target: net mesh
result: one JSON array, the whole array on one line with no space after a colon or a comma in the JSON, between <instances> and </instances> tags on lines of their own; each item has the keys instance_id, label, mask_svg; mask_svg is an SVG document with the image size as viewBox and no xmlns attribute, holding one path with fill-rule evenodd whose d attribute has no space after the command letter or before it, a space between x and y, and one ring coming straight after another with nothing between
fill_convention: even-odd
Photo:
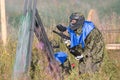
<instances>
[{"instance_id":1,"label":"net mesh","mask_svg":"<svg viewBox=\"0 0 120 80\"><path fill-rule=\"evenodd\" d=\"M16 57L14 66L14 70L13 77L15 80L19 78L28 71L29 60L29 56L30 54L28 50L29 43L30 31L30 27L31 17L31 13L29 12L27 12L26 16L22 16L20 23L19 35L17 48L16 53Z\"/></svg>"}]
</instances>

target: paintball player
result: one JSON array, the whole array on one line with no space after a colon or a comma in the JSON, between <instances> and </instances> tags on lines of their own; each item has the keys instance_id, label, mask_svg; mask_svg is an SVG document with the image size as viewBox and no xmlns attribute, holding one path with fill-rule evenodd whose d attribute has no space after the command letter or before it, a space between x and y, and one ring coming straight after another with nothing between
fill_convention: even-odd
<instances>
[{"instance_id":1,"label":"paintball player","mask_svg":"<svg viewBox=\"0 0 120 80\"><path fill-rule=\"evenodd\" d=\"M100 66L102 62L104 55L104 43L103 38L101 33L96 27L93 22L89 21L86 21L84 15L80 14L82 13L75 12L77 13L72 13L69 18L70 18L69 26L67 27L62 26L61 24L57 25L58 30L60 30L62 32L67 32L69 34L70 40L64 39L63 41L66 45L70 52L75 58L79 63L79 74L88 73L94 73L98 71L99 71Z\"/></svg>"}]
</instances>

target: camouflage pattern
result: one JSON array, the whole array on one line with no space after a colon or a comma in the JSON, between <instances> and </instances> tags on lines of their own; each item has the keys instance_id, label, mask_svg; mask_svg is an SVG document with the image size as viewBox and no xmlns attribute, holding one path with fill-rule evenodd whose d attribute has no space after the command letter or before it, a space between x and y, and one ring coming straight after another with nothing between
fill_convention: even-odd
<instances>
[{"instance_id":1,"label":"camouflage pattern","mask_svg":"<svg viewBox=\"0 0 120 80\"><path fill-rule=\"evenodd\" d=\"M79 62L79 69L80 73L91 73L91 72L93 73L99 70L101 63L103 59L104 53L104 46L105 48L103 38L101 32L95 27L90 33L85 40L85 47L86 48L82 49L81 45L75 47L74 50L81 55L81 53L84 57L82 61L81 59ZM76 32L76 34L80 34L81 33L81 29L79 28Z\"/></svg>"},{"instance_id":2,"label":"camouflage pattern","mask_svg":"<svg viewBox=\"0 0 120 80\"><path fill-rule=\"evenodd\" d=\"M65 63L60 65L62 69L62 73L63 75L67 75L70 74L71 69L71 65L69 59L68 59L64 62Z\"/></svg>"}]
</instances>

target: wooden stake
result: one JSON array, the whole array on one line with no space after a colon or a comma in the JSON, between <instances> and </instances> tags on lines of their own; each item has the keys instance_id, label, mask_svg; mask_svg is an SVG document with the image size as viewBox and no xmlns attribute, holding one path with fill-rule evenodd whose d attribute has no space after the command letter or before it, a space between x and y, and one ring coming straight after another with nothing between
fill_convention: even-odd
<instances>
[{"instance_id":1,"label":"wooden stake","mask_svg":"<svg viewBox=\"0 0 120 80\"><path fill-rule=\"evenodd\" d=\"M0 0L0 4L1 8L0 6L1 10L1 30L3 43L4 47L6 45L7 35L7 29L6 24L6 20L5 7L5 0Z\"/></svg>"}]
</instances>

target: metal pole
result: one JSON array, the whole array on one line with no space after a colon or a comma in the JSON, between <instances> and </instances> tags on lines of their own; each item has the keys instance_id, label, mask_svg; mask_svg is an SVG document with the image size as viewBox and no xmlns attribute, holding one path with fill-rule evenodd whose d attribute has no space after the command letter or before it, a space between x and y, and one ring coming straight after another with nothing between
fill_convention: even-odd
<instances>
[{"instance_id":1,"label":"metal pole","mask_svg":"<svg viewBox=\"0 0 120 80\"><path fill-rule=\"evenodd\" d=\"M28 7L28 0L24 0L24 12L23 10L24 15L26 15Z\"/></svg>"},{"instance_id":2,"label":"metal pole","mask_svg":"<svg viewBox=\"0 0 120 80\"><path fill-rule=\"evenodd\" d=\"M32 19L31 22L30 35L29 40L28 51L29 57L29 61L28 68L29 66L28 71L30 69L31 61L32 50L32 46L34 35L34 30L35 24L34 26L35 20L35 12L37 0L34 0L33 5L31 19ZM32 3L32 0L31 1Z\"/></svg>"}]
</instances>

